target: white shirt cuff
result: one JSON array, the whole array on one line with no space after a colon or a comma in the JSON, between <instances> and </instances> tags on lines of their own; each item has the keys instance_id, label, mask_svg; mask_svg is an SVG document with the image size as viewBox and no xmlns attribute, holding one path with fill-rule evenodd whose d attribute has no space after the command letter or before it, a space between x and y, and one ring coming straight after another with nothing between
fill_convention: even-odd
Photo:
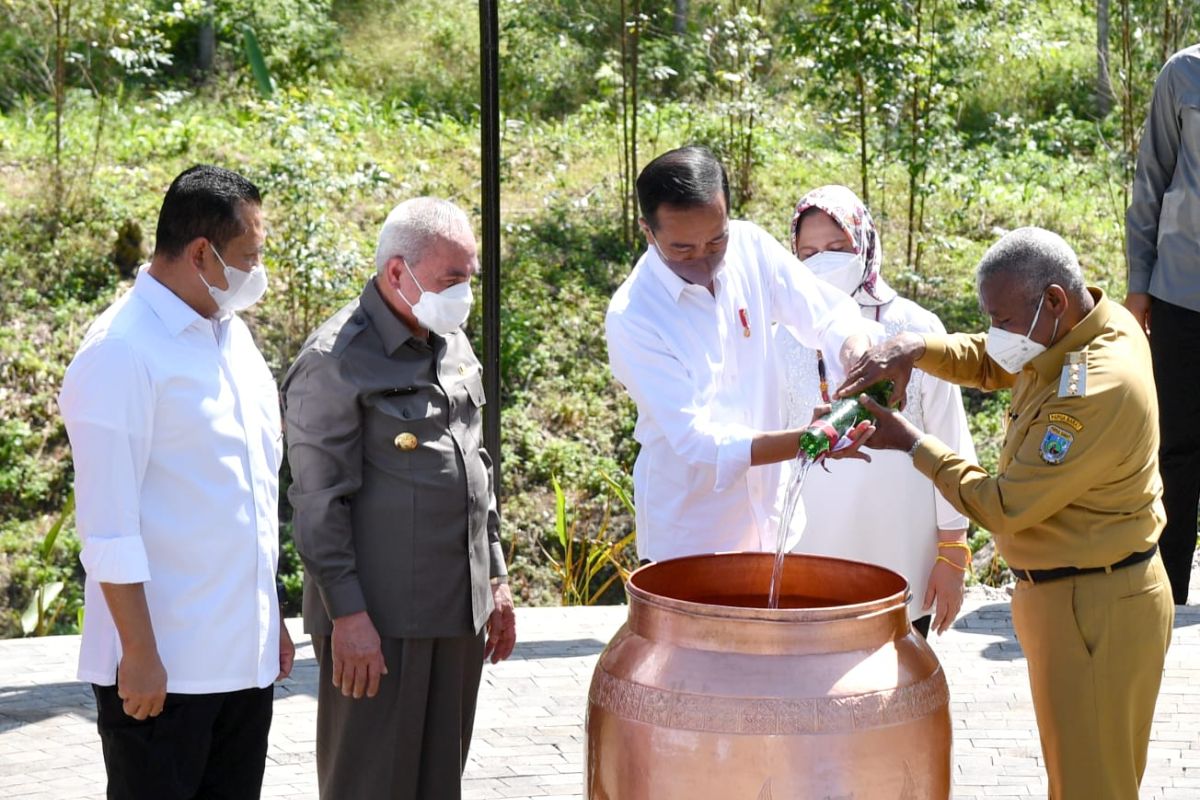
<instances>
[{"instance_id":1,"label":"white shirt cuff","mask_svg":"<svg viewBox=\"0 0 1200 800\"><path fill-rule=\"evenodd\" d=\"M726 437L717 445L717 459L714 491L719 492L728 488L745 474L751 464L751 446L755 433L752 429L740 428L733 430L729 430Z\"/></svg>"},{"instance_id":2,"label":"white shirt cuff","mask_svg":"<svg viewBox=\"0 0 1200 800\"><path fill-rule=\"evenodd\" d=\"M88 576L102 583L123 584L145 583L151 579L146 551L142 539L136 535L111 538L87 538L81 550L80 559Z\"/></svg>"}]
</instances>

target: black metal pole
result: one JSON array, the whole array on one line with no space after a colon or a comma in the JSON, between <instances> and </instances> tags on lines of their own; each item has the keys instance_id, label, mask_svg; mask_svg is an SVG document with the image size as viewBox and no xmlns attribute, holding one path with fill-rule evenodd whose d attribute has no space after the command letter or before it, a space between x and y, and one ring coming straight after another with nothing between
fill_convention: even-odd
<instances>
[{"instance_id":1,"label":"black metal pole","mask_svg":"<svg viewBox=\"0 0 1200 800\"><path fill-rule=\"evenodd\" d=\"M501 280L500 249L500 153L499 64L498 53L499 45L497 0L479 0L481 99L480 103L482 180L481 195L481 219L482 225L481 258L484 308L483 312L484 356L483 361L485 393L488 401L484 408L484 444L492 458L493 482L498 504L501 496L500 393L500 292Z\"/></svg>"}]
</instances>

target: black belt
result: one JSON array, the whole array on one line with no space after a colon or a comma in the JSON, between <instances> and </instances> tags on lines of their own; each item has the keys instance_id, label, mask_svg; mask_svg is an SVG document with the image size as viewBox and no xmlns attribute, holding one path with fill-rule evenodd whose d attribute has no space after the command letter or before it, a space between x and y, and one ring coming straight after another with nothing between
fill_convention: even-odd
<instances>
[{"instance_id":1,"label":"black belt","mask_svg":"<svg viewBox=\"0 0 1200 800\"><path fill-rule=\"evenodd\" d=\"M1107 567L1091 567L1087 568L1065 567L1041 570L1028 570L1011 568L1013 573L1020 579L1036 584L1074 576L1102 572L1108 572L1143 562L1151 558L1157 551L1159 545L1155 544L1148 550L1135 553Z\"/></svg>"}]
</instances>

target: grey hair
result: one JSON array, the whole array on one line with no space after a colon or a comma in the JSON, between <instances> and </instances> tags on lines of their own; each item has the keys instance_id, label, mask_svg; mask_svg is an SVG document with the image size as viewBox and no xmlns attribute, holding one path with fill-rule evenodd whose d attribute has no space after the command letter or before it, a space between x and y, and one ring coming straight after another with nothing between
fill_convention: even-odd
<instances>
[{"instance_id":1,"label":"grey hair","mask_svg":"<svg viewBox=\"0 0 1200 800\"><path fill-rule=\"evenodd\" d=\"M398 256L403 257L410 266L415 266L422 260L428 248L435 239L455 240L473 235L471 225L465 213L451 201L430 197L417 197L402 202L390 212L380 231L375 257L376 266L379 273L383 272L389 259Z\"/></svg>"},{"instance_id":2,"label":"grey hair","mask_svg":"<svg viewBox=\"0 0 1200 800\"><path fill-rule=\"evenodd\" d=\"M996 275L1003 274L1011 276L1022 295L1032 300L1052 284L1060 285L1069 296L1075 297L1086 291L1082 270L1075 252L1062 237L1048 230L1036 227L1022 227L1007 233L988 249L978 264L976 272L976 289L981 289L984 283Z\"/></svg>"}]
</instances>

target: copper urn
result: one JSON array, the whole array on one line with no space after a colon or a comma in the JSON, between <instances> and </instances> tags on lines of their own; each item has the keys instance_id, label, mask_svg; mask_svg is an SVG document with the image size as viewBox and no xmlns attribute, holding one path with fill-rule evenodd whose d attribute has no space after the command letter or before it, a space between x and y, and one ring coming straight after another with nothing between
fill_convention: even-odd
<instances>
[{"instance_id":1,"label":"copper urn","mask_svg":"<svg viewBox=\"0 0 1200 800\"><path fill-rule=\"evenodd\" d=\"M946 678L932 649L911 629L906 607L907 583L900 575L880 567L825 557L788 555L784 572L781 608L765 608L773 561L769 553L733 553L689 557L651 564L636 571L628 582L629 617L598 660L590 688L586 730L585 797L593 800L945 800L951 793L951 725Z\"/></svg>"}]
</instances>

